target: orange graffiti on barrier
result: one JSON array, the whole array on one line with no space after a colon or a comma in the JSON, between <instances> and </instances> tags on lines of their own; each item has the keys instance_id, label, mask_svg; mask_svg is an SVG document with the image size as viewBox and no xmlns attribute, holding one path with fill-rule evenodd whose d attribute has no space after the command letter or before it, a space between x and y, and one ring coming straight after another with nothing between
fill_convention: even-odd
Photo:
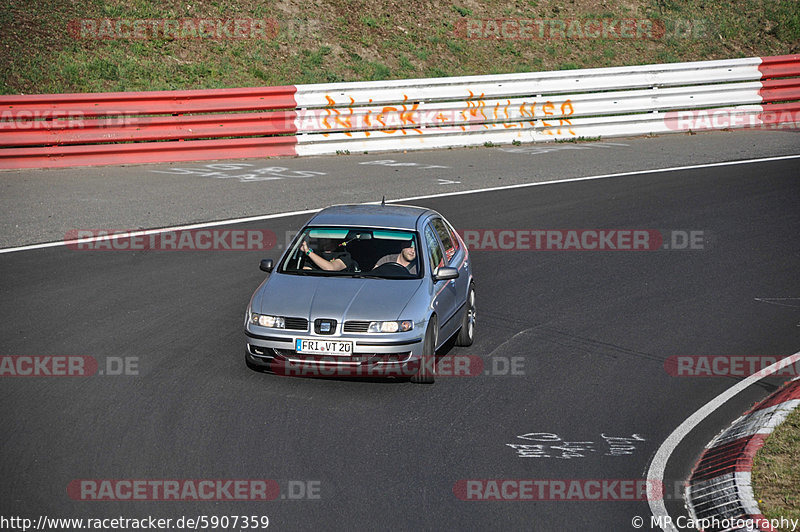
<instances>
[{"instance_id":1,"label":"orange graffiti on barrier","mask_svg":"<svg viewBox=\"0 0 800 532\"><path fill-rule=\"evenodd\" d=\"M471 103L470 99L474 97L474 93L470 90L468 90L469 94L469 96L466 101L467 104L467 108L461 110L460 113L461 116L464 122L468 121L468 117L467 116L466 111L471 108ZM462 130L466 131L466 127L463 125L459 126Z\"/></svg>"},{"instance_id":2,"label":"orange graffiti on barrier","mask_svg":"<svg viewBox=\"0 0 800 532\"><path fill-rule=\"evenodd\" d=\"M503 110L505 115L506 120L507 120L511 117L509 117L508 108L511 104L510 100L507 100L507 104L505 105ZM520 123L515 123L509 124L505 123L503 124L506 129L518 127L522 128L522 124Z\"/></svg>"},{"instance_id":3,"label":"orange graffiti on barrier","mask_svg":"<svg viewBox=\"0 0 800 532\"><path fill-rule=\"evenodd\" d=\"M367 115L365 117L365 122L367 126L371 126L371 122L369 119L369 117L372 111L368 109ZM371 135L371 131L365 131L365 136L368 137ZM369 103L372 103L373 99L369 98Z\"/></svg>"},{"instance_id":4,"label":"orange graffiti on barrier","mask_svg":"<svg viewBox=\"0 0 800 532\"><path fill-rule=\"evenodd\" d=\"M562 116L570 116L574 114L574 108L570 99L567 99L561 106L561 112ZM572 123L570 119L562 118L559 121L559 126L563 125L564 123L568 124L572 127ZM567 128L570 134L574 136L575 132L571 128ZM557 134L561 134L560 126ZM567 106L569 110L567 114L566 110Z\"/></svg>"},{"instance_id":5,"label":"orange graffiti on barrier","mask_svg":"<svg viewBox=\"0 0 800 532\"><path fill-rule=\"evenodd\" d=\"M327 115L323 118L322 123L327 129L333 129L328 120L332 111L335 115L334 120L337 124L346 128L353 129L351 118L353 114L353 105L355 101L353 97L350 97L350 103L347 107L349 113L345 118L341 118L341 112L334 107L336 104L335 100L328 95L325 95L328 105L325 110ZM348 130L343 131L346 136L351 137L352 133ZM322 134L327 137L329 134Z\"/></svg>"},{"instance_id":6,"label":"orange graffiti on barrier","mask_svg":"<svg viewBox=\"0 0 800 532\"><path fill-rule=\"evenodd\" d=\"M548 128L543 132L548 135L561 135L561 126L568 124L572 126L571 120L562 117L574 115L574 108L570 99L568 99L560 106L562 118L559 118L559 124L556 126L542 119L542 127ZM548 101L541 107L545 116L555 116L554 110L555 106L552 101ZM575 133L571 128L566 128L573 137ZM553 132L553 128L557 128L555 133Z\"/></svg>"},{"instance_id":7,"label":"orange graffiti on barrier","mask_svg":"<svg viewBox=\"0 0 800 532\"><path fill-rule=\"evenodd\" d=\"M386 113L393 112L397 112L397 108L393 107L383 107L380 115L379 116L378 120L385 128L386 124L382 118ZM386 129L382 131L387 134L393 134L399 129L396 128L392 129Z\"/></svg>"},{"instance_id":8,"label":"orange graffiti on barrier","mask_svg":"<svg viewBox=\"0 0 800 532\"><path fill-rule=\"evenodd\" d=\"M523 121L536 128L536 101L531 103L523 102L519 107L520 117L529 117L530 120L508 123L511 118L509 108L512 104L509 98L502 107L502 112L505 118L505 122L499 122L500 102L495 102L492 114L492 123L484 111L486 105L484 92L477 97L473 91L468 90L469 95L465 101L466 106L458 112L463 122L471 122L470 118L477 118L480 113L482 120L477 124L486 129L495 128L501 124L505 129L516 128L523 128ZM416 121L420 101L415 101L408 107L409 96L404 93L401 108L393 106L385 106L375 113L374 118L383 127L377 130L390 135L399 131L405 136L410 130L423 135L418 117ZM576 112L570 98L560 104L560 115L555 114L556 104L549 100L540 105L544 118L539 120L546 135L561 135L564 126L573 126L570 117ZM326 114L321 122L325 129L334 129L341 126L348 137L352 137L353 121L355 100L351 95L349 105L344 108L345 114L337 108L335 100L329 95L324 95L328 104L324 110ZM448 117L441 110L431 119L438 121L442 124L453 121L453 116ZM368 109L363 121L367 127L372 129L373 123L370 118L373 114L373 109ZM399 118L400 125L392 128L386 123L391 115ZM565 127L566 131L571 135L576 135L571 127ZM467 124L458 124L462 131L467 131ZM371 136L371 131L363 131L366 137ZM558 119L557 125L550 121ZM329 121L332 116L334 124ZM369 104L374 101L369 98ZM322 133L327 137L329 133ZM410 125L418 127L406 127Z\"/></svg>"},{"instance_id":9,"label":"orange graffiti on barrier","mask_svg":"<svg viewBox=\"0 0 800 532\"><path fill-rule=\"evenodd\" d=\"M330 108L326 110L327 116L322 120L322 124L328 129L332 129L332 126L328 123L328 118L331 114ZM334 107L336 102L326 93L325 97L328 102L328 107ZM326 136L324 137L330 136L326 133L322 135Z\"/></svg>"},{"instance_id":10,"label":"orange graffiti on barrier","mask_svg":"<svg viewBox=\"0 0 800 532\"><path fill-rule=\"evenodd\" d=\"M401 123L405 125L410 124L419 125L413 119L414 114L417 110L420 102L414 102L410 110L407 109L406 103L404 103L408 101L408 96L404 94L403 110L400 114ZM419 135L424 133L418 128L411 128L411 130L417 132ZM406 134L405 128L402 133Z\"/></svg>"},{"instance_id":11,"label":"orange graffiti on barrier","mask_svg":"<svg viewBox=\"0 0 800 532\"><path fill-rule=\"evenodd\" d=\"M531 104L529 104L529 109L530 109L529 113L525 111L525 107L527 102L523 102L520 106L519 110L521 116L529 116L532 118L536 117L535 116L535 107L536 103L535 101ZM533 124L532 120L530 124Z\"/></svg>"},{"instance_id":12,"label":"orange graffiti on barrier","mask_svg":"<svg viewBox=\"0 0 800 532\"><path fill-rule=\"evenodd\" d=\"M481 93L476 99L474 93L470 90L468 90L470 96L466 100L467 107L466 109L472 117L476 117L479 111L485 122L488 119L483 110L485 103L484 99L485 93ZM462 111L462 116L467 122L469 120L465 113ZM489 125L482 124L485 129L489 129ZM472 100L476 100L474 104ZM465 129L463 125L461 129Z\"/></svg>"},{"instance_id":13,"label":"orange graffiti on barrier","mask_svg":"<svg viewBox=\"0 0 800 532\"><path fill-rule=\"evenodd\" d=\"M555 115L552 111L554 109L554 105L551 101L547 101L542 107L542 110L545 116L546 117ZM553 125L542 119L542 126L549 128ZM545 130L545 134L553 135L552 130L549 129Z\"/></svg>"}]
</instances>

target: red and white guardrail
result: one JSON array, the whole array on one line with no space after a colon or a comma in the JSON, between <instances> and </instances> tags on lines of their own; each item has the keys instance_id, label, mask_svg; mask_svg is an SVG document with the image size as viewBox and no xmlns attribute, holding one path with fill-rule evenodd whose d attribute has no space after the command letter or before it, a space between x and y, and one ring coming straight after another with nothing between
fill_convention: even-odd
<instances>
[{"instance_id":1,"label":"red and white guardrail","mask_svg":"<svg viewBox=\"0 0 800 532\"><path fill-rule=\"evenodd\" d=\"M20 168L158 162L421 149L591 137L605 137L750 127L800 126L800 54L769 57L516 74L232 89L116 93L0 96L0 168Z\"/></svg>"},{"instance_id":2,"label":"red and white guardrail","mask_svg":"<svg viewBox=\"0 0 800 532\"><path fill-rule=\"evenodd\" d=\"M779 390L757 405L737 420L707 445L689 480L686 496L692 521L712 520L732 522L748 522L756 524L756 529L768 532L773 530L758 508L751 484L751 469L756 452L763 446L767 437L800 403L800 378L796 378L786 386Z\"/></svg>"}]
</instances>

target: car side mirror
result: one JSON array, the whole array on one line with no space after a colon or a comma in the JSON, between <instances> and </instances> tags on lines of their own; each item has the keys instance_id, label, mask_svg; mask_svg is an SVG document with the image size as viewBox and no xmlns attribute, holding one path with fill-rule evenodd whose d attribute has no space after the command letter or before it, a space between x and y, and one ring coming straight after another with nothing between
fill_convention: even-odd
<instances>
[{"instance_id":1,"label":"car side mirror","mask_svg":"<svg viewBox=\"0 0 800 532\"><path fill-rule=\"evenodd\" d=\"M270 273L273 269L274 267L274 263L273 259L262 259L260 263L260 269L265 272Z\"/></svg>"},{"instance_id":2,"label":"car side mirror","mask_svg":"<svg viewBox=\"0 0 800 532\"><path fill-rule=\"evenodd\" d=\"M443 266L438 268L434 273L434 279L438 281L441 280L448 280L455 279L459 276L459 272L456 268L450 267L445 267Z\"/></svg>"}]
</instances>

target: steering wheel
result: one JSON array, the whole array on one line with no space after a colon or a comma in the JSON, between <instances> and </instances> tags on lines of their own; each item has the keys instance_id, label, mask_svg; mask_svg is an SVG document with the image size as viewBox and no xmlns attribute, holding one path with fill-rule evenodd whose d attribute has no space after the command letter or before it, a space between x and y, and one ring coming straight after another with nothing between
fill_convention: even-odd
<instances>
[{"instance_id":1,"label":"steering wheel","mask_svg":"<svg viewBox=\"0 0 800 532\"><path fill-rule=\"evenodd\" d=\"M394 275L402 274L408 276L412 275L406 267L396 262L386 262L378 267L373 269L371 273Z\"/></svg>"}]
</instances>

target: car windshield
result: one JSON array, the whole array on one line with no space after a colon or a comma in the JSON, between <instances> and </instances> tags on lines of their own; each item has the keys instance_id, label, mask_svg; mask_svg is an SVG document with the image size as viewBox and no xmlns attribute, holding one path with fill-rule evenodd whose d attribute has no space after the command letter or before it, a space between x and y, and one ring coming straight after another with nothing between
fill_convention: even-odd
<instances>
[{"instance_id":1,"label":"car windshield","mask_svg":"<svg viewBox=\"0 0 800 532\"><path fill-rule=\"evenodd\" d=\"M344 227L307 227L295 239L280 266L279 273L298 275L339 276L393 279L416 279L421 277L422 267L416 252L418 248L418 236L415 232L406 230Z\"/></svg>"}]
</instances>

